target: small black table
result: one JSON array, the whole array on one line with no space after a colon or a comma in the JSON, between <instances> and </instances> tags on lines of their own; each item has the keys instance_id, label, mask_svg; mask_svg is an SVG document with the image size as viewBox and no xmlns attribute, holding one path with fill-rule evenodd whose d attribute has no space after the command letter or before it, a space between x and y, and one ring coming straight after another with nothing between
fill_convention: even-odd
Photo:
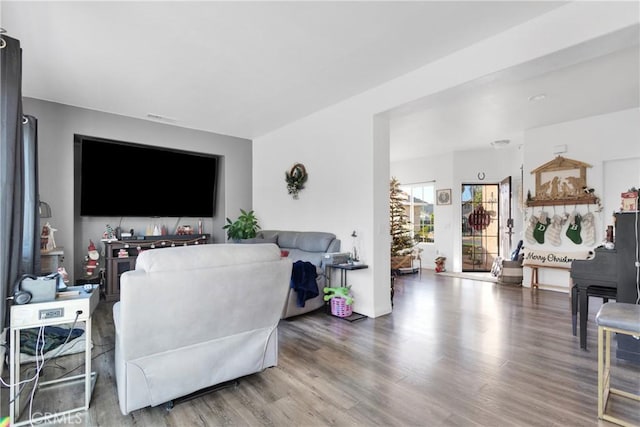
<instances>
[{"instance_id":1,"label":"small black table","mask_svg":"<svg viewBox=\"0 0 640 427\"><path fill-rule=\"evenodd\" d=\"M346 263L344 264L337 264L327 265L328 268L340 270L340 287L347 287L347 272L353 270L365 269L369 266L365 264L350 264ZM341 319L346 320L352 322L366 318L367 316L359 313L353 312L350 316L346 317L342 317ZM331 285L331 274L326 275L330 287ZM330 274L330 271L326 272Z\"/></svg>"},{"instance_id":2,"label":"small black table","mask_svg":"<svg viewBox=\"0 0 640 427\"><path fill-rule=\"evenodd\" d=\"M336 264L328 265L327 267L340 270L340 287L347 287L347 272L353 270L365 269L369 266L365 264L350 264L346 263L344 264ZM330 275L327 275L330 283L331 280Z\"/></svg>"}]
</instances>

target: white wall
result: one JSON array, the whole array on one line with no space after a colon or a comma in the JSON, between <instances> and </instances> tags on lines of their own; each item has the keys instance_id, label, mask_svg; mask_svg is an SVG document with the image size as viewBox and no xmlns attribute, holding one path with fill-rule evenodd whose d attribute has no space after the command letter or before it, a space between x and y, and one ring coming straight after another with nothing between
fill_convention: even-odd
<instances>
[{"instance_id":1,"label":"white wall","mask_svg":"<svg viewBox=\"0 0 640 427\"><path fill-rule=\"evenodd\" d=\"M542 16L434 62L422 68L254 140L253 205L265 228L309 229L333 232L346 243L352 230L357 229L362 237L362 255L371 268L354 272L349 277L355 296L355 311L374 317L388 313L391 309L388 293L390 281L388 257L388 204L384 206L383 200L388 198L389 165L388 156L388 135L378 135L388 131L376 115L403 104L588 40L632 25L638 21L638 5L631 3L582 2L573 2ZM295 162L304 162L309 173L309 181L299 200L293 200L286 194L284 173Z\"/></svg>"},{"instance_id":2,"label":"white wall","mask_svg":"<svg viewBox=\"0 0 640 427\"><path fill-rule=\"evenodd\" d=\"M74 217L74 160L73 151L74 133L164 147L171 147L223 156L215 217L204 219L205 232L212 234L214 241L220 242L226 239L222 227L226 216L236 217L240 208L251 208L252 144L249 140L177 127L154 122L83 109L35 99L24 98L24 112L38 119L38 146L40 198L51 205L53 216L49 222L58 230L55 235L56 244L65 250L65 266L72 280L82 278L80 272L90 238L98 245L106 224L116 227L121 219L123 229L144 230L149 223L157 221L173 227L178 218L136 218ZM122 159L105 159L104 169L94 172L113 175L113 188L98 189L105 194L105 203L118 203L118 191L144 191L144 185L153 185L153 176L156 172L151 165L129 165ZM191 219L185 219L183 223L197 224Z\"/></svg>"},{"instance_id":3,"label":"white wall","mask_svg":"<svg viewBox=\"0 0 640 427\"><path fill-rule=\"evenodd\" d=\"M374 291L367 283L371 284L381 265L375 258L385 252L374 250L374 240L388 234L388 229L383 226L375 227L373 186L374 177L373 116L366 114L350 113L348 123L344 122L342 110L329 109L308 119L312 131L305 131L307 123L299 122L285 128L282 131L254 140L254 190L253 206L263 228L308 231L323 231L335 233L342 240L342 250L350 251L351 247L351 232L356 230L360 238L361 259L370 265L369 269L350 272L348 276L354 296L363 305L372 311L377 303L374 299ZM298 162L305 165L309 178L297 201L287 194L285 172ZM390 304L377 309L382 313L390 311ZM383 170L382 175L388 177L388 172ZM332 123L332 127L323 124Z\"/></svg>"},{"instance_id":4,"label":"white wall","mask_svg":"<svg viewBox=\"0 0 640 427\"><path fill-rule=\"evenodd\" d=\"M640 189L640 156L634 158L605 160L603 163L604 184L603 199L603 226L614 225L614 217L613 213L620 210L621 202L620 194L627 191L633 187Z\"/></svg>"},{"instance_id":5,"label":"white wall","mask_svg":"<svg viewBox=\"0 0 640 427\"><path fill-rule=\"evenodd\" d=\"M535 195L535 176L529 172L554 159L553 148L557 145L567 145L567 152L561 156L592 165L587 170L587 185L595 189L595 195L601 199L602 211L595 213L596 221L596 244L591 246L577 245L565 236L566 226L561 237L562 245L554 249L564 252L589 250L600 245L605 236L606 226L614 224L611 220L613 210L620 207L620 194L631 187L640 185L640 172L631 173L626 181L614 170L609 169L610 176L605 174L605 162L636 158L640 156L640 109L631 109L610 114L590 117L584 119L528 130L525 134L524 159L524 189ZM569 273L555 270L540 269L538 281L546 287L567 292L569 288ZM592 205L565 206L569 213L575 209L580 213L594 212L599 207ZM552 247L547 244L528 245L533 249L548 250ZM524 286L530 286L529 268L524 269ZM527 216L533 214L538 215L542 207L527 208ZM556 212L561 213L566 208L557 205ZM553 207L544 207L546 211L552 215ZM628 169L638 165L637 161L629 164Z\"/></svg>"}]
</instances>

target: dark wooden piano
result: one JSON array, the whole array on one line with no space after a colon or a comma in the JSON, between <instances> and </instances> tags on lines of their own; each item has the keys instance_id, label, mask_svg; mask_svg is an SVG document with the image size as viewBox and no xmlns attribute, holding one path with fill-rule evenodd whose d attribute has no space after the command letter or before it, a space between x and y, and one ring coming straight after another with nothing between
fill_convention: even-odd
<instances>
[{"instance_id":1,"label":"dark wooden piano","mask_svg":"<svg viewBox=\"0 0 640 427\"><path fill-rule=\"evenodd\" d=\"M577 260L572 262L570 274L574 284L572 291L572 310L573 332L576 333L576 317L579 313L580 335L580 347L586 350L589 289L595 290L597 295L614 299L619 302L638 304L638 293L636 279L636 268L635 263L638 250L636 246L636 222L640 230L640 216L633 212L623 212L615 215L616 220L615 229L615 249L609 250L602 248L595 249L595 256L589 260ZM640 363L640 341L634 339L630 336L618 335L617 340L618 347L616 354L618 358L629 360Z\"/></svg>"},{"instance_id":2,"label":"dark wooden piano","mask_svg":"<svg viewBox=\"0 0 640 427\"><path fill-rule=\"evenodd\" d=\"M574 285L571 291L572 311L572 320L573 334L576 335L576 324L578 313L579 315L580 348L586 349L587 327L588 312L589 290L595 288L598 295L608 295L608 298L617 299L617 265L618 255L616 250L609 250L602 248L596 248L594 258L587 260L577 260L572 262L570 274Z\"/></svg>"}]
</instances>

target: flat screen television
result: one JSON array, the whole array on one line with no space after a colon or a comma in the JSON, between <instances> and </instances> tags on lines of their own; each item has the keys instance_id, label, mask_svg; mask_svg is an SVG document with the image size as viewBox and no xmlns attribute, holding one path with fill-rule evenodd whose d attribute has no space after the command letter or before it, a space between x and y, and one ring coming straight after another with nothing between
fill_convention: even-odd
<instances>
[{"instance_id":1,"label":"flat screen television","mask_svg":"<svg viewBox=\"0 0 640 427\"><path fill-rule=\"evenodd\" d=\"M76 173L76 194L79 199L79 212L81 216L140 217L214 217L217 186L218 156L206 154L105 139L75 134L74 149Z\"/></svg>"}]
</instances>

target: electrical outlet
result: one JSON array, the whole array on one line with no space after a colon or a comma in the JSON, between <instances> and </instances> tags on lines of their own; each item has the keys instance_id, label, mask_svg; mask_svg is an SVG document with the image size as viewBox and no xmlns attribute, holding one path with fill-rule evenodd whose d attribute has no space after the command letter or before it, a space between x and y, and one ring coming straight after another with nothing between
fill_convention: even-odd
<instances>
[{"instance_id":1,"label":"electrical outlet","mask_svg":"<svg viewBox=\"0 0 640 427\"><path fill-rule=\"evenodd\" d=\"M43 310L39 310L39 318L40 320L56 318L63 317L64 315L64 308L60 307L60 308L47 309Z\"/></svg>"}]
</instances>

